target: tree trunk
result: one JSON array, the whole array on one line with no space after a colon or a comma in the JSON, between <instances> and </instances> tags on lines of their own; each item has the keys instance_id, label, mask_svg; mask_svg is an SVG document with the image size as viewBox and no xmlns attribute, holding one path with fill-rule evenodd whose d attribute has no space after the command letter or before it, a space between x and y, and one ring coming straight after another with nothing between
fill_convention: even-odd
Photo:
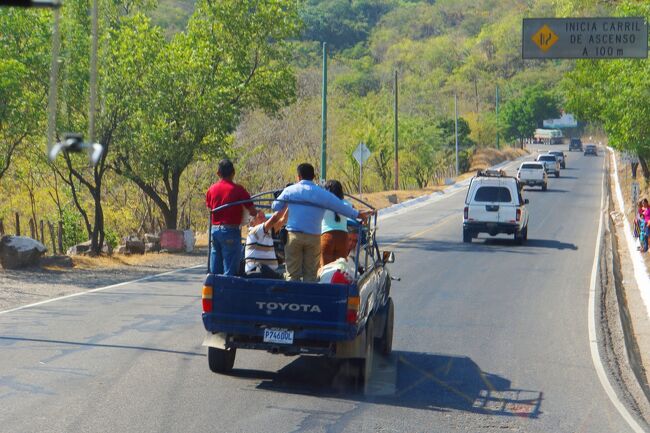
<instances>
[{"instance_id":1,"label":"tree trunk","mask_svg":"<svg viewBox=\"0 0 650 433\"><path fill-rule=\"evenodd\" d=\"M639 162L641 166L643 175L646 181L650 180L650 172L647 161L644 157L640 156L639 157Z\"/></svg>"}]
</instances>

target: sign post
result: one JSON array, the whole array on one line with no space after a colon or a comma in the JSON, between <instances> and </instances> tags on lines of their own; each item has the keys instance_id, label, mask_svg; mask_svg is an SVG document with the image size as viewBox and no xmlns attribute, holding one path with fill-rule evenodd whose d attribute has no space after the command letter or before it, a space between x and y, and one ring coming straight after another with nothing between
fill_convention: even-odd
<instances>
[{"instance_id":1,"label":"sign post","mask_svg":"<svg viewBox=\"0 0 650 433\"><path fill-rule=\"evenodd\" d=\"M632 187L631 193L632 197L632 201L633 205L632 204L632 208L636 213L637 205L639 200L640 192L640 186L638 181L632 181L631 187Z\"/></svg>"},{"instance_id":2,"label":"sign post","mask_svg":"<svg viewBox=\"0 0 650 433\"><path fill-rule=\"evenodd\" d=\"M527 59L599 59L648 58L648 25L644 17L607 17L605 18L535 18L523 19L522 46L522 58Z\"/></svg>"},{"instance_id":3,"label":"sign post","mask_svg":"<svg viewBox=\"0 0 650 433\"><path fill-rule=\"evenodd\" d=\"M371 151L367 147L363 141L357 147L353 153L353 156L359 164L359 173L360 171L359 180L359 194L361 197L362 191L362 178L363 170L362 172L363 165L368 159L371 155Z\"/></svg>"}]
</instances>

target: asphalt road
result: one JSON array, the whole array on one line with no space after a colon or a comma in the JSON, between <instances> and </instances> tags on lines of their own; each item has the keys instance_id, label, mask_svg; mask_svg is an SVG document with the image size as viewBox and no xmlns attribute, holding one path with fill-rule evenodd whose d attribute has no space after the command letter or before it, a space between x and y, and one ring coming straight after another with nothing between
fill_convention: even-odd
<instances>
[{"instance_id":1,"label":"asphalt road","mask_svg":"<svg viewBox=\"0 0 650 433\"><path fill-rule=\"evenodd\" d=\"M548 192L528 191L531 213L528 245L517 246L507 237L488 239L483 235L471 244L461 243L461 217L465 192L381 221L381 237L398 255L391 272L402 280L393 284L396 313L394 356L378 369L377 394L361 396L340 380L335 367L319 358L291 358L250 351L239 351L233 376L211 374L201 343L204 333L200 319L200 290L203 270L195 269L0 315L0 432L36 432L479 432L628 432L628 427L603 391L591 358L587 325L588 290L596 240L604 157L586 157L572 152L560 179L551 178Z\"/></svg>"}]
</instances>

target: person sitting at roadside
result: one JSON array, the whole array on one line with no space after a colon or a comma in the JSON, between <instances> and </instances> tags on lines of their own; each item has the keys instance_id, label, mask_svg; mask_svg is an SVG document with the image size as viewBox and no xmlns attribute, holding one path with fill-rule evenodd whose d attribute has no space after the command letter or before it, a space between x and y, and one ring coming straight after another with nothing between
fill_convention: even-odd
<instances>
[{"instance_id":1,"label":"person sitting at roadside","mask_svg":"<svg viewBox=\"0 0 650 433\"><path fill-rule=\"evenodd\" d=\"M297 167L298 182L286 188L272 204L273 211L279 211L288 207L289 213L287 226L288 238L285 246L287 279L291 281L299 281L312 282L317 281L317 274L320 262L320 247L321 225L325 209L330 209L348 218L366 218L369 213L357 211L334 195L314 183L314 168L311 164L303 163Z\"/></svg>"},{"instance_id":2,"label":"person sitting at roadside","mask_svg":"<svg viewBox=\"0 0 650 433\"><path fill-rule=\"evenodd\" d=\"M210 262L210 273L234 276L239 273L242 252L241 243L241 226L244 208L248 210L251 216L257 215L257 208L250 202L245 204L234 205L216 212L212 212L211 219L212 220ZM221 179L211 186L206 193L206 206L211 210L226 204L250 200L250 195L244 187L233 182L235 171L233 163L228 159L224 159L219 162L217 175Z\"/></svg>"},{"instance_id":3,"label":"person sitting at roadside","mask_svg":"<svg viewBox=\"0 0 650 433\"><path fill-rule=\"evenodd\" d=\"M320 266L322 267L340 258L346 257L348 239L347 218L343 217L337 213L330 210L325 210L321 226L322 232L320 241L321 249L321 253ZM344 198L343 188L340 182L336 180L329 180L322 186L327 190L343 201L346 204L350 205Z\"/></svg>"},{"instance_id":4,"label":"person sitting at roadside","mask_svg":"<svg viewBox=\"0 0 650 433\"><path fill-rule=\"evenodd\" d=\"M252 223L246 240L245 253L245 273L249 276L254 276L262 278L282 278L275 272L278 268L278 262L274 246L274 240L272 236L272 230L278 230L286 223L287 209L275 213L267 220L261 211L252 219Z\"/></svg>"}]
</instances>

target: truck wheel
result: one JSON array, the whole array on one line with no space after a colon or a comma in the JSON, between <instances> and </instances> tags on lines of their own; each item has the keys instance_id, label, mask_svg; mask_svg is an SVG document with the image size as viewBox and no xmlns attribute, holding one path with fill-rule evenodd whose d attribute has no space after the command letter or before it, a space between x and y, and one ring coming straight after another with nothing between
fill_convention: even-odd
<instances>
[{"instance_id":1,"label":"truck wheel","mask_svg":"<svg viewBox=\"0 0 650 433\"><path fill-rule=\"evenodd\" d=\"M542 191L547 191L548 185L547 187L547 183L544 183L542 186Z\"/></svg>"},{"instance_id":2,"label":"truck wheel","mask_svg":"<svg viewBox=\"0 0 650 433\"><path fill-rule=\"evenodd\" d=\"M523 241L527 241L528 239L528 226L526 225L522 232L522 237Z\"/></svg>"},{"instance_id":3,"label":"truck wheel","mask_svg":"<svg viewBox=\"0 0 650 433\"><path fill-rule=\"evenodd\" d=\"M360 360L359 379L359 384L363 386L364 395L368 390L372 369L374 353L374 339L373 324L370 320L366 326L366 337L365 354L364 358Z\"/></svg>"},{"instance_id":4,"label":"truck wheel","mask_svg":"<svg viewBox=\"0 0 650 433\"><path fill-rule=\"evenodd\" d=\"M555 177L558 178L560 177L560 173L559 171L555 171Z\"/></svg>"},{"instance_id":5,"label":"truck wheel","mask_svg":"<svg viewBox=\"0 0 650 433\"><path fill-rule=\"evenodd\" d=\"M236 355L236 349L221 349L212 347L208 347L208 361L210 370L215 373L222 373L222 374L230 372L233 368Z\"/></svg>"},{"instance_id":6,"label":"truck wheel","mask_svg":"<svg viewBox=\"0 0 650 433\"><path fill-rule=\"evenodd\" d=\"M514 236L514 240L517 245L523 245L523 231L521 232L515 231Z\"/></svg>"},{"instance_id":7,"label":"truck wheel","mask_svg":"<svg viewBox=\"0 0 650 433\"><path fill-rule=\"evenodd\" d=\"M463 242L466 243L471 243L472 241L472 233L467 229L463 229Z\"/></svg>"},{"instance_id":8,"label":"truck wheel","mask_svg":"<svg viewBox=\"0 0 650 433\"><path fill-rule=\"evenodd\" d=\"M390 297L386 307L387 308L386 317L383 335L380 341L380 350L383 356L388 356L392 353L392 346L394 323L394 303Z\"/></svg>"}]
</instances>

